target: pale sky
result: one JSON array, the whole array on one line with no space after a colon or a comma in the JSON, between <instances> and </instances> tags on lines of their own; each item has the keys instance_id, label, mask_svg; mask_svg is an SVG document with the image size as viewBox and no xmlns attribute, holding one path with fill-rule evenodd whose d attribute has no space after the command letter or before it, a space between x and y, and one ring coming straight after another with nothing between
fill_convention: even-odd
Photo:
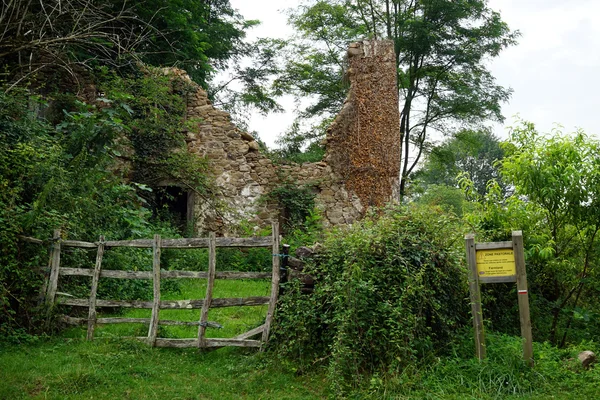
<instances>
[{"instance_id":1,"label":"pale sky","mask_svg":"<svg viewBox=\"0 0 600 400\"><path fill-rule=\"evenodd\" d=\"M509 126L513 123L515 115L532 122L543 132L548 132L557 124L563 125L566 132L581 128L590 135L600 135L600 113L597 99L600 88L600 25L597 21L600 15L600 0L489 0L489 6L500 13L511 29L518 29L522 34L517 45L506 50L490 63L490 68L498 83L514 90L511 100L503 106L503 113L506 118L505 126L495 124L494 131L498 136L505 137ZM239 10L246 19L259 19L263 24L250 32L250 37L284 37L293 33L291 27L287 26L287 17L282 11L298 4L299 0L229 0L233 7ZM265 117L254 115L249 122L250 130L258 132L261 138L270 146L274 146L274 141L293 121L293 100L284 98L280 103L291 112Z\"/></svg>"}]
</instances>

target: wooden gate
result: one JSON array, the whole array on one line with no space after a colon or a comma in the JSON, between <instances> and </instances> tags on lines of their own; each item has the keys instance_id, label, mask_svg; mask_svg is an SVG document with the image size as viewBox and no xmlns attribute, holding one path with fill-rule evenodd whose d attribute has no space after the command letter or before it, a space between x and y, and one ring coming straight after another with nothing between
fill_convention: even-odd
<instances>
[{"instance_id":1,"label":"wooden gate","mask_svg":"<svg viewBox=\"0 0 600 400\"><path fill-rule=\"evenodd\" d=\"M88 308L88 318L65 317L66 322L74 324L87 324L87 340L93 340L96 324L132 323L144 323L149 325L147 337L139 337L151 346L162 347L189 347L210 348L227 346L250 347L262 347L267 343L278 296L280 274L279 247L279 224L272 224L272 237L234 238L217 238L215 233L210 233L208 238L174 239L162 239L159 234L150 239L119 241L105 241L102 236L96 243L60 239L60 231L55 231L51 255L51 269L45 292L45 302L51 305L58 304ZM212 325L208 318L209 308L237 306L258 306L268 305L265 323L256 328L232 338L206 338L206 328ZM216 272L216 251L218 247L231 248L253 248L260 247L272 249L272 273L250 272ZM100 278L127 279L147 279L153 281L153 301L126 301L97 299L97 291ZM102 261L105 250L118 247L141 248L153 248L153 271L127 271L102 269ZM239 298L213 298L213 290L215 279L271 279L271 296ZM208 248L209 259L207 271L171 271L161 270L161 249L197 249ZM160 295L161 278L185 278L208 279L205 299L195 299L168 301L161 300ZM97 255L94 269L60 267L61 251L62 247L97 248ZM60 276L85 276L93 278L89 298L70 298L57 291ZM97 307L122 307L152 309L151 318L97 318ZM188 325L198 326L198 337L185 339L157 338L158 325ZM195 322L160 320L159 315L161 309L200 309L199 321ZM260 334L260 339L256 340L249 339ZM25 238L31 241L42 242L35 239Z\"/></svg>"}]
</instances>

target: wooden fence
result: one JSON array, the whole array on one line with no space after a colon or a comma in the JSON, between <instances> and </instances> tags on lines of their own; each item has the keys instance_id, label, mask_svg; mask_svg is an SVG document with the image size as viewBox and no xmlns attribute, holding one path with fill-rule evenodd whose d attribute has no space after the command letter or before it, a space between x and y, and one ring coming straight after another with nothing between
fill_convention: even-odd
<instances>
[{"instance_id":1,"label":"wooden fence","mask_svg":"<svg viewBox=\"0 0 600 400\"><path fill-rule=\"evenodd\" d=\"M150 239L119 241L105 241L102 236L96 243L70 240L61 240L59 230L54 232L50 263L51 267L45 293L45 302L51 305L58 304L88 308L88 318L65 317L66 322L74 324L87 324L87 339L92 341L96 324L133 323L149 324L148 337L139 337L151 346L162 347L187 347L210 348L227 346L250 347L262 347L267 343L278 296L280 275L279 232L278 224L272 224L272 237L234 238L217 238L215 233L210 233L208 238L174 239L162 239L159 234ZM209 308L237 306L258 306L268 305L265 324L232 338L206 338L206 329L212 324L208 320ZM272 273L250 272L216 272L216 251L217 247L272 248ZM129 279L147 279L153 281L153 301L126 301L97 299L97 291L100 278ZM118 247L141 248L153 248L153 271L127 271L102 269L102 261L105 250ZM271 279L271 296L239 298L213 298L213 290L215 279ZM161 249L197 249L209 248L208 271L171 271L161 270ZM160 299L160 290L161 278L187 278L208 279L205 299L198 299L165 301ZM80 268L66 268L60 266L61 250L65 247L97 249L96 261L94 269ZM64 296L57 291L60 276L84 276L93 278L89 298L71 298ZM122 307L152 309L151 318L98 318L96 309L100 307ZM186 339L157 338L158 325L177 325L198 326L198 337ZM161 309L201 309L199 320L191 322L167 320L160 320L159 315ZM39 239L23 238L29 241L43 243ZM260 340L249 339L260 334Z\"/></svg>"}]
</instances>

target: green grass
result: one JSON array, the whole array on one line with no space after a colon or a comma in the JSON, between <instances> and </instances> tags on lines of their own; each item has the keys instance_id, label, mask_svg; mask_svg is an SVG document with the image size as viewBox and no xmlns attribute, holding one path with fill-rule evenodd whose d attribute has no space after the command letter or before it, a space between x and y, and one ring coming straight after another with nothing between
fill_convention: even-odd
<instances>
[{"instance_id":1,"label":"green grass","mask_svg":"<svg viewBox=\"0 0 600 400\"><path fill-rule=\"evenodd\" d=\"M23 345L0 348L0 399L137 399L313 399L326 397L325 386L322 376L316 374L300 376L275 364L265 362L265 356L253 350L226 348L211 352L200 352L194 349L164 349L150 348L137 341L101 339L89 342L79 339L63 339L44 341L30 345Z\"/></svg>"},{"instance_id":2,"label":"green grass","mask_svg":"<svg viewBox=\"0 0 600 400\"><path fill-rule=\"evenodd\" d=\"M521 338L488 333L487 342L488 357L481 363L471 355L474 348L470 334L460 343L454 356L429 361L383 378L376 376L370 380L370 387L356 391L357 398L390 399L442 399L453 400L474 399L493 400L510 398L535 400L550 399L600 399L600 368L583 369L577 359L578 352L585 350L591 350L598 354L600 349L597 344L592 342L564 349L558 349L546 343L534 343L535 367L529 368L522 360Z\"/></svg>"},{"instance_id":3,"label":"green grass","mask_svg":"<svg viewBox=\"0 0 600 400\"><path fill-rule=\"evenodd\" d=\"M330 392L330 377L322 364L295 365L293 361L283 361L269 353L260 353L255 349L227 348L211 351L200 351L196 349L168 349L150 348L144 343L129 339L115 339L119 336L147 336L147 324L115 324L98 327L94 342L85 341L85 327L71 328L58 337L25 344L0 346L0 399L232 399L316 399L341 396ZM481 363L473 358L472 336L468 332L455 344L451 356L426 360L401 371L384 371L366 379L356 377L362 384L344 396L351 399L536 399L600 399L600 368L584 370L575 358L581 350L591 350L599 354L600 346L593 341L565 349L558 349L544 343L534 343L536 366L531 369L523 364L520 338L489 333L487 337L488 358ZM208 337L231 337L264 323L266 306L212 309L208 319L222 324L224 329L207 329ZM270 287L269 281L244 280L240 281L216 280L213 297L243 297L268 295ZM206 280L180 280L179 292L163 291L162 299L204 299ZM198 321L201 310L161 310L161 319ZM159 337L195 338L197 334L197 328L162 326ZM149 317L150 310L125 309L119 316Z\"/></svg>"},{"instance_id":4,"label":"green grass","mask_svg":"<svg viewBox=\"0 0 600 400\"><path fill-rule=\"evenodd\" d=\"M283 368L277 363L267 361L269 356L254 349L226 348L213 351L200 351L196 349L157 349L132 339L115 339L120 336L146 336L148 328L146 324L111 324L97 327L94 342L85 342L86 327L69 328L58 338L29 345L8 346L0 349L0 399L42 398L47 399L120 399L124 398L139 399L310 399L326 397L326 385L322 374L310 374L298 377L293 368ZM208 320L222 324L224 329L207 329L207 337L232 337L264 323L267 306L235 307L211 309ZM270 280L216 280L214 288L214 298L233 297L267 296L270 291ZM179 281L179 292L162 291L161 298L167 300L204 299L207 280L185 279ZM197 327L160 326L159 337L197 338ZM199 321L200 310L161 310L160 319ZM102 312L98 316L150 317L150 310L136 309L124 309L119 314Z\"/></svg>"},{"instance_id":5,"label":"green grass","mask_svg":"<svg viewBox=\"0 0 600 400\"><path fill-rule=\"evenodd\" d=\"M329 392L329 378L324 368L312 365L301 368L290 362L282 362L270 353L259 353L255 350L227 348L209 352L192 349L153 349L138 341L99 339L89 343L82 339L54 338L29 344L0 347L0 399L127 399L301 399L340 398ZM521 360L520 338L488 334L488 359L480 363L471 356L472 344L469 337L457 345L456 353L452 356L426 361L399 372L376 375L367 380L367 384L345 395L350 399L485 399L527 399L531 400L554 399L600 399L600 368L584 370L576 359L578 352L586 348L599 353L598 345L591 342L567 349L558 349L543 343L534 343L536 366L530 370ZM301 369L305 372L300 375L294 372Z\"/></svg>"}]
</instances>

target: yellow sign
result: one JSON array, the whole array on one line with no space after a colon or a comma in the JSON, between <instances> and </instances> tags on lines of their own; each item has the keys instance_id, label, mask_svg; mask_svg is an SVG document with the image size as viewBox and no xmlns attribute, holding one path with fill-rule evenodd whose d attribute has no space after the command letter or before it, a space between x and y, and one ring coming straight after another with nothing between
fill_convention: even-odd
<instances>
[{"instance_id":1,"label":"yellow sign","mask_svg":"<svg viewBox=\"0 0 600 400\"><path fill-rule=\"evenodd\" d=\"M497 277L512 276L516 275L516 268L515 264L514 253L512 249L501 249L499 250L478 250L476 253L476 258L477 270L480 277Z\"/></svg>"}]
</instances>

